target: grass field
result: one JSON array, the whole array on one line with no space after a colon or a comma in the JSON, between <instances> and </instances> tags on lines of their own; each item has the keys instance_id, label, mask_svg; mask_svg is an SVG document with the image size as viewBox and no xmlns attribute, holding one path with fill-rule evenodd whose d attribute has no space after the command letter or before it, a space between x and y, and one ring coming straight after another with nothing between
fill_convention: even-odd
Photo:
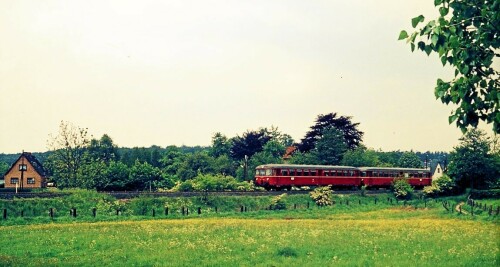
<instances>
[{"instance_id":1,"label":"grass field","mask_svg":"<svg viewBox=\"0 0 500 267\"><path fill-rule=\"evenodd\" d=\"M416 210L412 207L387 207L370 210L369 206L362 209L341 208L337 206L322 209L277 211L261 211L250 213L245 217L234 216L181 219L165 219L106 222L64 222L30 225L0 226L0 266L104 266L299 266L499 266L500 236L498 220L465 219L456 214L449 214L438 208Z\"/></svg>"}]
</instances>

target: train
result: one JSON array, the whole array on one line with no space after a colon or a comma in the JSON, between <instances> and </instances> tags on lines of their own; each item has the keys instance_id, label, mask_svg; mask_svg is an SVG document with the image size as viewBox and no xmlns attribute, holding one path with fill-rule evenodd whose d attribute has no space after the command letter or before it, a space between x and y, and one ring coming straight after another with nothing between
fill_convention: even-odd
<instances>
[{"instance_id":1,"label":"train","mask_svg":"<svg viewBox=\"0 0 500 267\"><path fill-rule=\"evenodd\" d=\"M408 168L368 167L335 166L325 165L306 165L284 164L267 164L257 166L254 181L255 185L269 190L273 189L278 191L284 189L290 190L294 187L304 187L329 186L333 188L360 188L365 185L368 188L390 188L395 178L406 178L411 186L418 189L431 185L432 180L430 169Z\"/></svg>"}]
</instances>

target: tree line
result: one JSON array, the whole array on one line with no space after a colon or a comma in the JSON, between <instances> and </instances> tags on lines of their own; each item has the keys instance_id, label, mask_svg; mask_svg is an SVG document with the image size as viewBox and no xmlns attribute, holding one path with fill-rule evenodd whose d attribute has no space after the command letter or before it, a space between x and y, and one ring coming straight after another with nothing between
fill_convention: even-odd
<instances>
[{"instance_id":1,"label":"tree line","mask_svg":"<svg viewBox=\"0 0 500 267\"><path fill-rule=\"evenodd\" d=\"M291 136L274 127L250 130L230 138L220 132L213 134L211 145L206 147L170 146L166 147L152 146L148 148L119 148L109 135L105 134L99 139L89 137L87 129L81 128L68 122L61 122L58 134L50 137L48 144L50 151L38 155L48 171L50 181L55 183L59 188L84 188L110 191L127 190L176 190L180 191L199 190L253 190L254 169L259 165L277 163L335 165L377 167L399 167L416 168L433 167L439 163L450 166L450 172L460 185L465 186L469 181L470 170L464 170L462 165L456 167L461 155L471 154L458 151L449 154L445 152L381 151L368 148L362 143L363 133L358 129L359 123L353 123L351 117L339 116L334 112L317 117L310 129L299 142L295 142ZM499 163L498 151L491 154L489 141L484 141L482 154L490 159L482 174L475 179L477 186L486 186L491 184ZM478 132L475 142L484 137L484 133ZM8 168L10 164L2 163L0 167ZM0 155L1 162L7 155Z\"/></svg>"}]
</instances>

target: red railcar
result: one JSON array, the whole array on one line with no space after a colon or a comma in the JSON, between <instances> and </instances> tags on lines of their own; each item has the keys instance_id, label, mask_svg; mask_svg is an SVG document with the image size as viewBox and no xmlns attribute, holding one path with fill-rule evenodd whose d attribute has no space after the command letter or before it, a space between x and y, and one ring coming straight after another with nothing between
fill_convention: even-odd
<instances>
[{"instance_id":1,"label":"red railcar","mask_svg":"<svg viewBox=\"0 0 500 267\"><path fill-rule=\"evenodd\" d=\"M408 178L411 185L417 187L421 187L431 184L430 171L426 169L388 168L377 168L365 167L359 168L347 166L307 165L279 164L267 164L256 167L255 184L263 187L267 189L291 189L292 186L300 187L301 186L321 186L344 187L359 187L365 185L369 187L389 187L394 179L398 177L403 177Z\"/></svg>"}]
</instances>

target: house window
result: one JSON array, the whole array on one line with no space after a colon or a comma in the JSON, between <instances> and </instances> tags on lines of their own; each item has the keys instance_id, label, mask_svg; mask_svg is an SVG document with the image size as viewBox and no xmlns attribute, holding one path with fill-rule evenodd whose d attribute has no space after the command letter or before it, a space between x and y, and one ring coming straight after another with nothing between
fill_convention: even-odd
<instances>
[{"instance_id":1,"label":"house window","mask_svg":"<svg viewBox=\"0 0 500 267\"><path fill-rule=\"evenodd\" d=\"M438 168L437 171L437 173L440 173L441 171L442 170Z\"/></svg>"},{"instance_id":2,"label":"house window","mask_svg":"<svg viewBox=\"0 0 500 267\"><path fill-rule=\"evenodd\" d=\"M26 171L27 169L27 165L25 164L20 164L19 167L19 171Z\"/></svg>"},{"instance_id":3,"label":"house window","mask_svg":"<svg viewBox=\"0 0 500 267\"><path fill-rule=\"evenodd\" d=\"M27 184L35 184L35 178L27 178Z\"/></svg>"},{"instance_id":4,"label":"house window","mask_svg":"<svg viewBox=\"0 0 500 267\"><path fill-rule=\"evenodd\" d=\"M10 183L13 184L18 184L19 182L19 178L11 178Z\"/></svg>"}]
</instances>

